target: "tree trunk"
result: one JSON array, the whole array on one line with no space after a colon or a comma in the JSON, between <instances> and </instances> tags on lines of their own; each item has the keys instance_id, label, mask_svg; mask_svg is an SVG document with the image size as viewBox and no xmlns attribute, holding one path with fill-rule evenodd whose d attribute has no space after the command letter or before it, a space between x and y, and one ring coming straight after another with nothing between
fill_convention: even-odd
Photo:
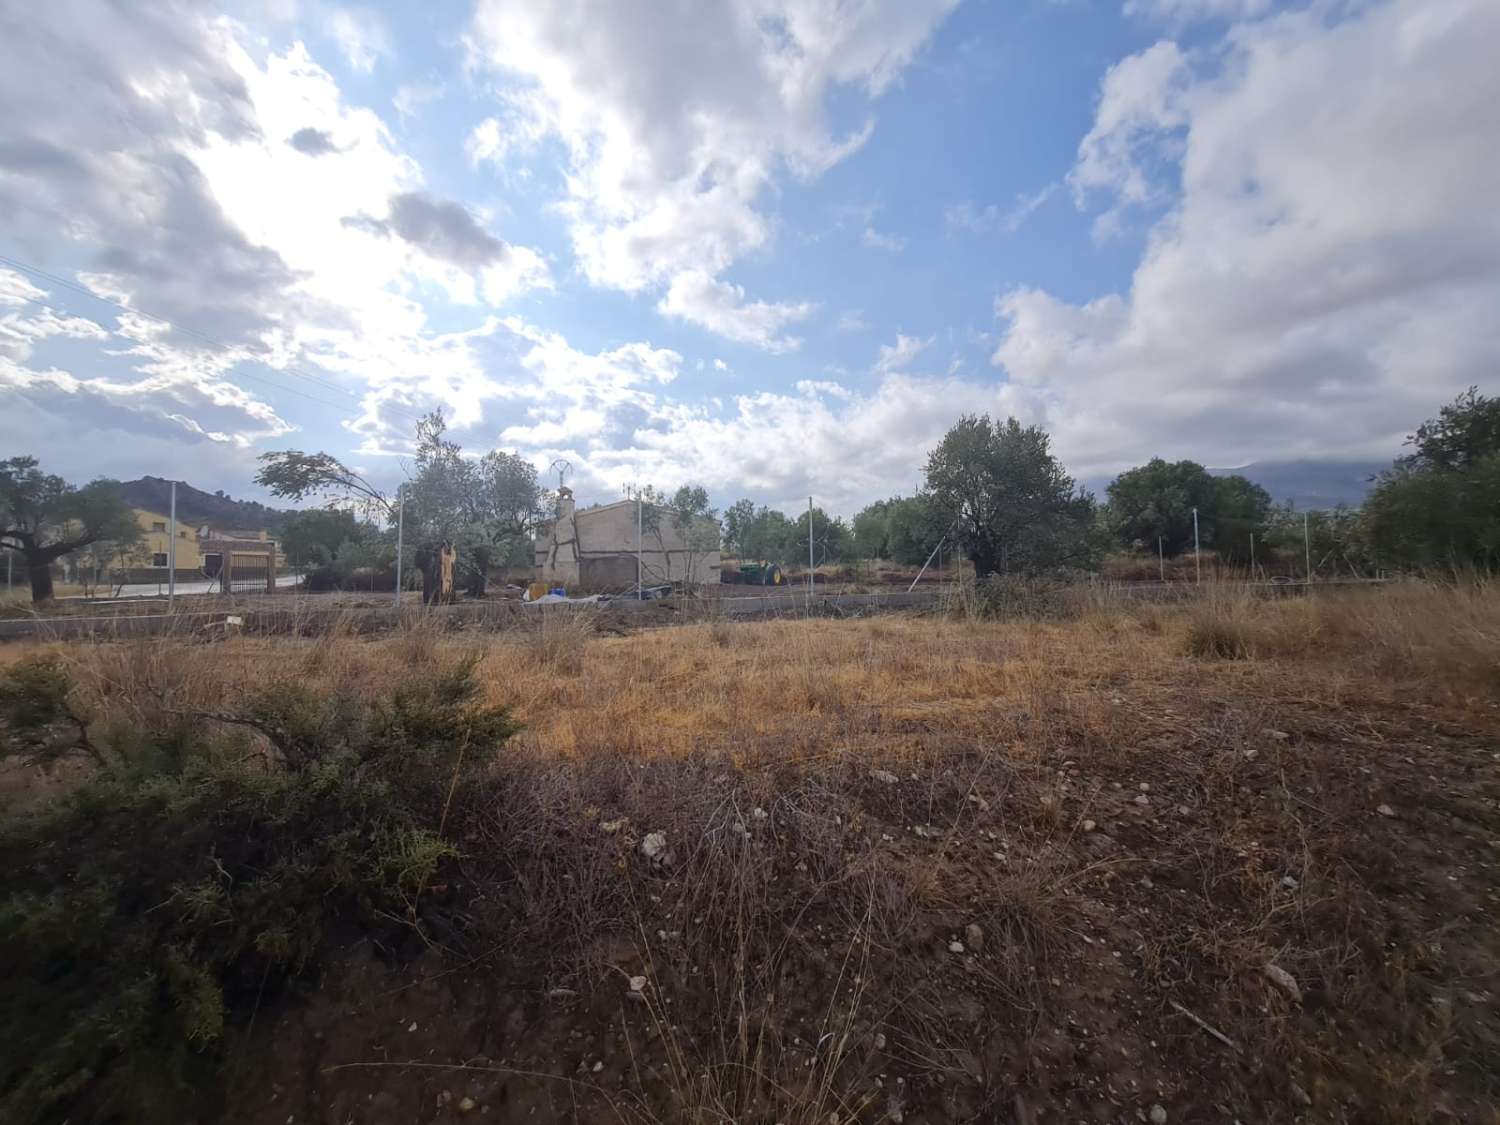
<instances>
[{"instance_id":1,"label":"tree trunk","mask_svg":"<svg viewBox=\"0 0 1500 1125\"><path fill-rule=\"evenodd\" d=\"M54 596L52 575L50 569L50 558L38 562L36 556L28 554L27 559L33 605L50 602Z\"/></svg>"}]
</instances>

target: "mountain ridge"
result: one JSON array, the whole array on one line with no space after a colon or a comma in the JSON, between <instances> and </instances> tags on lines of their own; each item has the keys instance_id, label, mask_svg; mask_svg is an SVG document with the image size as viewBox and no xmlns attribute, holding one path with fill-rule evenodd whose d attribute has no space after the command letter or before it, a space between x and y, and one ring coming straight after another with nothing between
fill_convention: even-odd
<instances>
[{"instance_id":1,"label":"mountain ridge","mask_svg":"<svg viewBox=\"0 0 1500 1125\"><path fill-rule=\"evenodd\" d=\"M208 524L220 530L279 530L290 512L272 508L258 502L236 500L221 493L209 493L182 481L177 481L177 516L180 522L197 525ZM163 478L147 476L120 484L121 495L129 506L164 514L170 511L172 481Z\"/></svg>"}]
</instances>

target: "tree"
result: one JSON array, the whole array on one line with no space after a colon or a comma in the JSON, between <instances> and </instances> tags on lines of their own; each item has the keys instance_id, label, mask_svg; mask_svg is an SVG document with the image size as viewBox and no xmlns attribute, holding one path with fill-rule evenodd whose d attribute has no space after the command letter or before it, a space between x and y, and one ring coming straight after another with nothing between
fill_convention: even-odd
<instances>
[{"instance_id":1,"label":"tree","mask_svg":"<svg viewBox=\"0 0 1500 1125\"><path fill-rule=\"evenodd\" d=\"M897 500L880 500L869 504L855 515L850 524L854 553L859 559L870 560L888 558L888 528L890 508Z\"/></svg>"},{"instance_id":2,"label":"tree","mask_svg":"<svg viewBox=\"0 0 1500 1125\"><path fill-rule=\"evenodd\" d=\"M781 511L763 506L756 511L754 518L744 530L740 556L743 561L786 562L788 550L795 537L795 525Z\"/></svg>"},{"instance_id":3,"label":"tree","mask_svg":"<svg viewBox=\"0 0 1500 1125\"><path fill-rule=\"evenodd\" d=\"M1209 540L1219 556L1226 560L1248 563L1250 556L1250 538L1264 539L1272 506L1270 494L1262 487L1239 475L1232 474L1215 478L1215 493L1212 507Z\"/></svg>"},{"instance_id":4,"label":"tree","mask_svg":"<svg viewBox=\"0 0 1500 1125\"><path fill-rule=\"evenodd\" d=\"M1405 467L1417 470L1467 471L1481 461L1500 452L1500 399L1483 396L1472 386L1451 403L1441 408L1439 416L1422 423L1407 441L1416 451L1399 462Z\"/></svg>"},{"instance_id":5,"label":"tree","mask_svg":"<svg viewBox=\"0 0 1500 1125\"><path fill-rule=\"evenodd\" d=\"M841 518L828 516L821 508L813 508L812 513L812 548L815 565L845 561L854 557L854 541L849 527ZM803 509L792 528L790 537L784 544L783 564L807 563L809 547L809 512Z\"/></svg>"},{"instance_id":6,"label":"tree","mask_svg":"<svg viewBox=\"0 0 1500 1125\"><path fill-rule=\"evenodd\" d=\"M85 597L92 597L98 584L109 576L112 568L122 584L125 580L125 573L133 565L145 565L149 560L146 555L141 528L132 518L127 532L119 538L100 539L81 549L77 567L77 574Z\"/></svg>"},{"instance_id":7,"label":"tree","mask_svg":"<svg viewBox=\"0 0 1500 1125\"><path fill-rule=\"evenodd\" d=\"M723 519L723 539L725 547L734 553L736 558L744 558L746 537L756 519L756 508L752 499L744 498L729 506L725 511Z\"/></svg>"},{"instance_id":8,"label":"tree","mask_svg":"<svg viewBox=\"0 0 1500 1125\"><path fill-rule=\"evenodd\" d=\"M949 529L949 523L943 512L929 495L920 494L913 497L896 499L890 502L887 524L887 556L891 561L908 566L920 566L931 556Z\"/></svg>"},{"instance_id":9,"label":"tree","mask_svg":"<svg viewBox=\"0 0 1500 1125\"><path fill-rule=\"evenodd\" d=\"M926 471L927 489L981 579L1002 571L1034 572L1086 561L1091 553L1094 504L1091 495L1078 488L1050 451L1050 437L1037 426L1022 427L1014 417L998 424L986 416L965 415L929 455Z\"/></svg>"},{"instance_id":10,"label":"tree","mask_svg":"<svg viewBox=\"0 0 1500 1125\"><path fill-rule=\"evenodd\" d=\"M1365 503L1363 515L1366 535L1376 557L1396 567L1420 570L1453 570L1471 568L1487 571L1500 567L1500 453L1473 460L1464 470L1413 467L1403 464L1382 475Z\"/></svg>"},{"instance_id":11,"label":"tree","mask_svg":"<svg viewBox=\"0 0 1500 1125\"><path fill-rule=\"evenodd\" d=\"M296 500L320 496L336 503L347 503L394 526L399 508L405 535L403 564L413 562L418 551L434 552L441 543L450 543L456 551L456 563L468 593L482 597L491 565L530 565L531 541L546 505L535 467L518 454L492 450L477 460L465 454L460 444L448 436L448 425L442 411L433 411L417 423L413 461L408 476L392 499L364 477L327 454L292 451L262 455L263 468L255 479L274 494Z\"/></svg>"},{"instance_id":12,"label":"tree","mask_svg":"<svg viewBox=\"0 0 1500 1125\"><path fill-rule=\"evenodd\" d=\"M686 585L692 587L699 562L709 553L720 548L720 527L716 511L709 507L707 491L700 485L682 485L673 496L668 509L670 521L681 537L686 554Z\"/></svg>"},{"instance_id":13,"label":"tree","mask_svg":"<svg viewBox=\"0 0 1500 1125\"><path fill-rule=\"evenodd\" d=\"M326 567L335 562L343 545L361 541L371 530L370 525L363 523L349 509L308 509L293 513L286 521L281 538L282 549L288 561L295 567L304 568Z\"/></svg>"},{"instance_id":14,"label":"tree","mask_svg":"<svg viewBox=\"0 0 1500 1125\"><path fill-rule=\"evenodd\" d=\"M535 533L549 506L547 492L541 487L536 467L518 454L492 450L481 459L476 473L479 497L476 507L499 562L507 566L531 566Z\"/></svg>"},{"instance_id":15,"label":"tree","mask_svg":"<svg viewBox=\"0 0 1500 1125\"><path fill-rule=\"evenodd\" d=\"M1366 540L1377 558L1394 566L1417 569L1495 568L1500 565L1500 400L1486 397L1472 387L1441 409L1438 417L1422 423L1407 441L1416 450L1380 476L1365 505L1363 517Z\"/></svg>"},{"instance_id":16,"label":"tree","mask_svg":"<svg viewBox=\"0 0 1500 1125\"><path fill-rule=\"evenodd\" d=\"M391 520L395 519L395 506L387 496L361 475L326 453L308 453L292 450L266 453L258 457L262 465L255 478L256 483L276 496L297 501L318 497L333 501L352 503L370 513L377 513Z\"/></svg>"},{"instance_id":17,"label":"tree","mask_svg":"<svg viewBox=\"0 0 1500 1125\"><path fill-rule=\"evenodd\" d=\"M121 497L117 482L99 479L81 487L72 486L58 476L42 473L34 457L22 456L0 461L0 545L21 553L28 571L33 604L45 603L54 596L50 565L58 559L100 540L131 541L140 535L133 513Z\"/></svg>"},{"instance_id":18,"label":"tree","mask_svg":"<svg viewBox=\"0 0 1500 1125\"><path fill-rule=\"evenodd\" d=\"M1198 511L1200 538L1204 546L1211 544L1219 487L1214 477L1200 464L1187 460L1170 463L1158 457L1145 464L1120 474L1107 488L1109 504L1119 540L1127 547L1137 543L1155 553L1160 539L1162 553L1173 558L1194 544L1194 508Z\"/></svg>"}]
</instances>

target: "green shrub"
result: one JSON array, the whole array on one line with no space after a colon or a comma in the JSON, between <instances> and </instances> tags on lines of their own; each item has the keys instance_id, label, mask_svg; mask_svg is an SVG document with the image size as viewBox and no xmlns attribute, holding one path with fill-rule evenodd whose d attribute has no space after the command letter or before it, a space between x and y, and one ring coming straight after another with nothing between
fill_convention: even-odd
<instances>
[{"instance_id":1,"label":"green shrub","mask_svg":"<svg viewBox=\"0 0 1500 1125\"><path fill-rule=\"evenodd\" d=\"M212 1089L222 1032L292 976L315 970L331 927L394 915L422 925L415 894L453 850L436 832L446 796L456 780L476 781L486 755L517 729L504 709L478 707L472 659L411 682L388 703L364 706L302 688L265 693L234 714L178 717L157 735L98 732L77 711L58 665L17 664L0 683L0 753L36 755L39 744L55 757L69 746L93 754L98 769L58 804L0 827L0 959L9 973L0 1009L0 1120L176 1120Z\"/></svg>"}]
</instances>

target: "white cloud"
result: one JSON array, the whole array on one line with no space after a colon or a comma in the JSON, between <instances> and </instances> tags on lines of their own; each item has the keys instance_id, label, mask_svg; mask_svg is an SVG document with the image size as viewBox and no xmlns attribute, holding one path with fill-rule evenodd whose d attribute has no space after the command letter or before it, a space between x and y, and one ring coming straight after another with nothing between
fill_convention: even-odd
<instances>
[{"instance_id":1,"label":"white cloud","mask_svg":"<svg viewBox=\"0 0 1500 1125\"><path fill-rule=\"evenodd\" d=\"M47 296L46 292L33 284L21 274L0 266L0 305L20 306L43 299Z\"/></svg>"},{"instance_id":2,"label":"white cloud","mask_svg":"<svg viewBox=\"0 0 1500 1125\"><path fill-rule=\"evenodd\" d=\"M892 252L899 252L905 248L907 241L905 237L889 233L884 233L868 226L863 230L862 241L866 247Z\"/></svg>"},{"instance_id":3,"label":"white cloud","mask_svg":"<svg viewBox=\"0 0 1500 1125\"><path fill-rule=\"evenodd\" d=\"M856 88L872 99L891 86L956 0L920 0L890 5L737 0L733 3L679 5L670 16L643 0L596 6L573 0L538 5L527 0L481 0L469 36L473 64L497 74L503 103L561 139L569 155L568 198L562 206L582 272L596 285L634 292L671 284L682 275L702 273L715 280L738 258L770 241L775 226L759 208L767 189L784 169L801 178L813 178L861 147L874 123L839 135L829 124L825 101L839 88ZM724 318L719 323L741 325L742 318Z\"/></svg>"},{"instance_id":4,"label":"white cloud","mask_svg":"<svg viewBox=\"0 0 1500 1125\"><path fill-rule=\"evenodd\" d=\"M776 506L794 508L812 494L824 510L849 515L871 500L911 490L920 475L922 460L962 412L1014 415L1028 421L1045 421L1030 396L1009 386L947 378L920 378L894 373L865 395L852 392L835 382L803 380L792 395L764 392L736 397L725 409L662 403L656 410L661 424L640 428L631 447L578 453L582 474L606 495L632 481L649 480L671 487L693 480L724 496L750 495Z\"/></svg>"},{"instance_id":5,"label":"white cloud","mask_svg":"<svg viewBox=\"0 0 1500 1125\"><path fill-rule=\"evenodd\" d=\"M728 364L720 358L715 358L713 361L713 366L716 371L722 372L726 372L730 371Z\"/></svg>"},{"instance_id":6,"label":"white cloud","mask_svg":"<svg viewBox=\"0 0 1500 1125\"><path fill-rule=\"evenodd\" d=\"M852 333L868 330L870 326L864 317L863 310L853 309L842 313L836 323L836 328L839 332Z\"/></svg>"},{"instance_id":7,"label":"white cloud","mask_svg":"<svg viewBox=\"0 0 1500 1125\"><path fill-rule=\"evenodd\" d=\"M1187 125L1192 111L1190 99L1195 89L1187 59L1175 42L1165 40L1114 65L1105 75L1094 125L1079 145L1077 162L1067 178L1079 206L1083 206L1091 192L1110 192L1117 202L1096 227L1096 233L1107 234L1119 223L1122 208L1162 201L1169 188L1152 177L1152 169L1171 153L1177 130Z\"/></svg>"},{"instance_id":8,"label":"white cloud","mask_svg":"<svg viewBox=\"0 0 1500 1125\"><path fill-rule=\"evenodd\" d=\"M944 219L949 234L962 231L978 234L1015 233L1031 215L1056 193L1059 185L1055 183L1046 186L1034 193L1018 195L1009 209L1003 209L996 204L989 204L981 208L976 207L972 201L964 201L945 210Z\"/></svg>"},{"instance_id":9,"label":"white cloud","mask_svg":"<svg viewBox=\"0 0 1500 1125\"><path fill-rule=\"evenodd\" d=\"M996 303L1005 329L994 357L1014 383L1047 401L1060 449L1085 476L1110 472L1155 452L1233 465L1271 457L1389 456L1412 425L1468 384L1494 380L1493 358L1500 350L1500 222L1492 202L1500 195L1500 151L1493 143L1500 79L1489 45L1500 40L1500 8L1488 0L1396 0L1331 22L1325 9L1282 15L1235 29L1219 66L1202 75L1185 74L1181 54L1160 44L1111 72L1094 130L1081 152L1077 179L1119 201L1155 192L1136 155L1167 138L1180 163L1181 193L1153 230L1128 292L1077 305L1033 289L1012 290Z\"/></svg>"},{"instance_id":10,"label":"white cloud","mask_svg":"<svg viewBox=\"0 0 1500 1125\"><path fill-rule=\"evenodd\" d=\"M916 357L928 348L934 341L933 337L923 339L898 333L895 344L889 345L880 345L873 369L876 374L885 375L906 369Z\"/></svg>"},{"instance_id":11,"label":"white cloud","mask_svg":"<svg viewBox=\"0 0 1500 1125\"><path fill-rule=\"evenodd\" d=\"M418 114L424 106L441 97L445 91L444 85L439 82L416 81L400 84L392 100L392 104L403 122L408 122Z\"/></svg>"},{"instance_id":12,"label":"white cloud","mask_svg":"<svg viewBox=\"0 0 1500 1125\"><path fill-rule=\"evenodd\" d=\"M1241 20L1263 15L1271 9L1271 0L1126 0L1124 10L1127 15L1144 17L1175 25L1205 20Z\"/></svg>"},{"instance_id":13,"label":"white cloud","mask_svg":"<svg viewBox=\"0 0 1500 1125\"><path fill-rule=\"evenodd\" d=\"M793 351L800 346L801 339L783 334L784 328L807 318L817 307L811 303L769 303L762 301L747 301L742 287L718 280L701 271L686 271L674 277L658 308L664 314L682 319L729 339L754 345L774 353Z\"/></svg>"},{"instance_id":14,"label":"white cloud","mask_svg":"<svg viewBox=\"0 0 1500 1125\"><path fill-rule=\"evenodd\" d=\"M471 164L476 166L486 161L499 162L503 159L507 149L507 139L502 130L501 122L496 117L488 117L476 125L467 136L464 147Z\"/></svg>"},{"instance_id":15,"label":"white cloud","mask_svg":"<svg viewBox=\"0 0 1500 1125\"><path fill-rule=\"evenodd\" d=\"M27 315L17 312L11 312L0 315L0 356L22 363L30 357L37 342L53 337L101 340L107 339L109 333L94 321L81 317L61 315L50 308L44 308Z\"/></svg>"},{"instance_id":16,"label":"white cloud","mask_svg":"<svg viewBox=\"0 0 1500 1125\"><path fill-rule=\"evenodd\" d=\"M371 72L378 61L392 54L390 39L383 17L379 13L367 8L333 8L325 19L325 31L338 45L350 67L358 71Z\"/></svg>"},{"instance_id":17,"label":"white cloud","mask_svg":"<svg viewBox=\"0 0 1500 1125\"><path fill-rule=\"evenodd\" d=\"M480 355L496 321L467 331L434 333L420 299L423 285L440 285L453 301L493 306L550 280L545 260L533 249L503 242L467 211L423 193L422 169L399 149L376 113L346 104L333 78L298 44L283 54L253 55L236 39L240 29L187 8L82 9L61 1L32 8L15 29L15 65L0 69L0 101L15 110L0 120L0 150L11 154L0 180L0 209L8 229L50 232L70 257L88 263L78 279L105 297L165 318L174 329L132 314L121 315L106 357L83 379L47 362L40 340L91 331L79 322L34 315L9 322L7 384L40 411L81 420L73 441L87 441L84 418L103 433L133 426L162 437L161 428L243 444L287 429L274 410L235 382L309 395L339 411L365 394L364 411L350 428L368 441L396 426L409 433L411 413L442 404L457 421L476 422L500 392ZM389 236L345 224L342 219L360 213L392 225ZM13 429L16 410L0 410L0 444L30 439ZM427 203L425 226L392 203L413 198ZM287 141L297 135L326 138L314 157ZM36 298L5 279L6 297ZM309 381L303 371L317 365L326 371Z\"/></svg>"}]
</instances>

